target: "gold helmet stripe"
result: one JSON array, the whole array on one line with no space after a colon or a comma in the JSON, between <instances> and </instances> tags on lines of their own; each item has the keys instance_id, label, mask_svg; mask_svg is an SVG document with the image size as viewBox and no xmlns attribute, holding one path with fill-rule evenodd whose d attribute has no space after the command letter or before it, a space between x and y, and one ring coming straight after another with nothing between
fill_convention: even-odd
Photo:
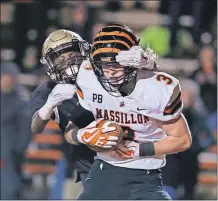
<instances>
[{"instance_id":1,"label":"gold helmet stripe","mask_svg":"<svg viewBox=\"0 0 218 201\"><path fill-rule=\"evenodd\" d=\"M93 46L100 43L114 43L112 42L117 43L115 42L120 43L124 45L128 48L130 49L131 48L126 42L119 40L106 40L104 41L97 41L92 44Z\"/></svg>"},{"instance_id":2,"label":"gold helmet stripe","mask_svg":"<svg viewBox=\"0 0 218 201\"><path fill-rule=\"evenodd\" d=\"M123 32L115 31L111 32L99 32L96 36L96 38L102 36L112 35L113 36L122 36L128 39L132 44L133 45L135 45L135 43L131 37L127 34Z\"/></svg>"},{"instance_id":3,"label":"gold helmet stripe","mask_svg":"<svg viewBox=\"0 0 218 201\"><path fill-rule=\"evenodd\" d=\"M100 48L96 50L92 53L92 56L94 56L100 53L106 53L111 52L112 53L116 53L120 52L120 49L114 48Z\"/></svg>"}]
</instances>

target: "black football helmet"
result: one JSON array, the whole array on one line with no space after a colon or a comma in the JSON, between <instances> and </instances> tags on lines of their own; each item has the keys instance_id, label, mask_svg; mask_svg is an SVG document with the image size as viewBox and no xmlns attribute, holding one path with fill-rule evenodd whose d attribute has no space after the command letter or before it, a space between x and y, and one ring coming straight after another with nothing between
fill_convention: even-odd
<instances>
[{"instance_id":1,"label":"black football helmet","mask_svg":"<svg viewBox=\"0 0 218 201\"><path fill-rule=\"evenodd\" d=\"M93 67L93 69L99 81L104 88L106 90L114 96L120 88L130 82L131 80L136 78L136 68L129 66L121 66L124 70L124 75L117 78L115 82L112 82L105 77L102 68L104 65L114 67L112 68L120 67L120 63L116 62L116 55L118 55L119 51L124 50L129 50L133 46L139 45L139 41L132 30L128 27L124 25L112 23L107 25L102 29L98 32L92 44L90 55L90 61Z\"/></svg>"},{"instance_id":2,"label":"black football helmet","mask_svg":"<svg viewBox=\"0 0 218 201\"><path fill-rule=\"evenodd\" d=\"M61 29L51 33L44 42L42 50L42 56L41 60L40 60L42 64L46 65L47 69L48 69L47 73L52 80L57 83L69 83L76 80L77 73L82 62L89 56L90 46L87 42L82 39L77 33L63 29ZM75 52L69 58L61 60L57 63L55 62L57 58L66 53L70 53L71 52Z\"/></svg>"}]
</instances>

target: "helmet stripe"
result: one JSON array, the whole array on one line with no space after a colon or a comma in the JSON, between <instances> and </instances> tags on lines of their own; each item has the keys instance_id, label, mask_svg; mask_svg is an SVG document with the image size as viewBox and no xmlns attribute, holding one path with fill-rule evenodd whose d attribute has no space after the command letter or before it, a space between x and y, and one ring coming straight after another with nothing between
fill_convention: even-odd
<instances>
[{"instance_id":1,"label":"helmet stripe","mask_svg":"<svg viewBox=\"0 0 218 201\"><path fill-rule=\"evenodd\" d=\"M123 32L129 35L135 42L136 43L138 42L137 38L135 34L130 28L117 25L109 25L105 27L101 30L104 32L109 32L116 31Z\"/></svg>"},{"instance_id":2,"label":"helmet stripe","mask_svg":"<svg viewBox=\"0 0 218 201\"><path fill-rule=\"evenodd\" d=\"M99 41L112 40L118 40L122 41L126 43L131 47L132 47L132 43L125 37L121 36L118 36L114 37L109 35L107 36L102 36L95 38L94 42L95 41Z\"/></svg>"},{"instance_id":3,"label":"helmet stripe","mask_svg":"<svg viewBox=\"0 0 218 201\"><path fill-rule=\"evenodd\" d=\"M114 31L110 32L99 32L96 36L96 38L102 36L122 36L126 38L131 42L133 46L136 45L135 41L127 34L123 32L117 31Z\"/></svg>"},{"instance_id":4,"label":"helmet stripe","mask_svg":"<svg viewBox=\"0 0 218 201\"><path fill-rule=\"evenodd\" d=\"M102 43L96 44L93 46L92 47L92 52L93 52L98 49L101 48L115 48L121 50L119 51L124 50L129 50L129 48L124 45L120 43L114 42L110 43L109 42L110 47L109 45L108 47L108 43Z\"/></svg>"},{"instance_id":5,"label":"helmet stripe","mask_svg":"<svg viewBox=\"0 0 218 201\"><path fill-rule=\"evenodd\" d=\"M131 48L126 42L119 40L99 40L101 41L96 41L92 44L93 46L100 43L120 43L124 45L129 49Z\"/></svg>"},{"instance_id":6,"label":"helmet stripe","mask_svg":"<svg viewBox=\"0 0 218 201\"><path fill-rule=\"evenodd\" d=\"M92 55L93 57L98 54L101 53L106 53L111 52L112 53L116 53L120 52L120 49L114 48L100 48L96 50L92 53Z\"/></svg>"}]
</instances>

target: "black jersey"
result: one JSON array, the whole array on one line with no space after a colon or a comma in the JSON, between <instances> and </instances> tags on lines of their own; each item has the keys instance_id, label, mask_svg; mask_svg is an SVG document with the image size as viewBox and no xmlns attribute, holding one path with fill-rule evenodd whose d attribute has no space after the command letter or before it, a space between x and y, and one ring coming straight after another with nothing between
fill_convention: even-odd
<instances>
[{"instance_id":1,"label":"black jersey","mask_svg":"<svg viewBox=\"0 0 218 201\"><path fill-rule=\"evenodd\" d=\"M86 126L94 120L94 116L90 111L86 110L78 104L78 100L75 94L75 97L71 99L63 101L61 105L56 108L58 108L57 112L52 115L52 120L58 119L59 126L63 133L64 133L66 127L69 121L71 121L80 128L82 128ZM69 155L69 146L71 150L71 162L75 162L74 163L78 172L85 173L89 171L91 165L94 161L95 152L91 150L85 145L71 145L65 141L64 146L65 154L68 159ZM32 94L30 100L30 104L32 116L46 103L48 96L56 84L52 81L47 81L36 88Z\"/></svg>"}]
</instances>

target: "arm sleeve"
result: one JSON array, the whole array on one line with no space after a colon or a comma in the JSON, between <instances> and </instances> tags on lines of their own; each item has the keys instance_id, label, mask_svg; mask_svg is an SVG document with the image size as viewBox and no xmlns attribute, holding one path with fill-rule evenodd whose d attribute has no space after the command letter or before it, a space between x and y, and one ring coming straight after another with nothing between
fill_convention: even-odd
<instances>
[{"instance_id":1,"label":"arm sleeve","mask_svg":"<svg viewBox=\"0 0 218 201\"><path fill-rule=\"evenodd\" d=\"M91 111L87 110L80 105L78 105L75 110L73 116L72 122L77 126L80 128L84 128L85 127L95 120L93 113Z\"/></svg>"},{"instance_id":2,"label":"arm sleeve","mask_svg":"<svg viewBox=\"0 0 218 201\"><path fill-rule=\"evenodd\" d=\"M83 128L93 121L94 121L94 117L91 111L87 110L84 108L79 104L78 105L78 100L76 97L70 100L65 100L62 105L61 104L58 108L60 117L60 121L59 125L64 132L69 120L70 121L78 127L81 128Z\"/></svg>"}]
</instances>

